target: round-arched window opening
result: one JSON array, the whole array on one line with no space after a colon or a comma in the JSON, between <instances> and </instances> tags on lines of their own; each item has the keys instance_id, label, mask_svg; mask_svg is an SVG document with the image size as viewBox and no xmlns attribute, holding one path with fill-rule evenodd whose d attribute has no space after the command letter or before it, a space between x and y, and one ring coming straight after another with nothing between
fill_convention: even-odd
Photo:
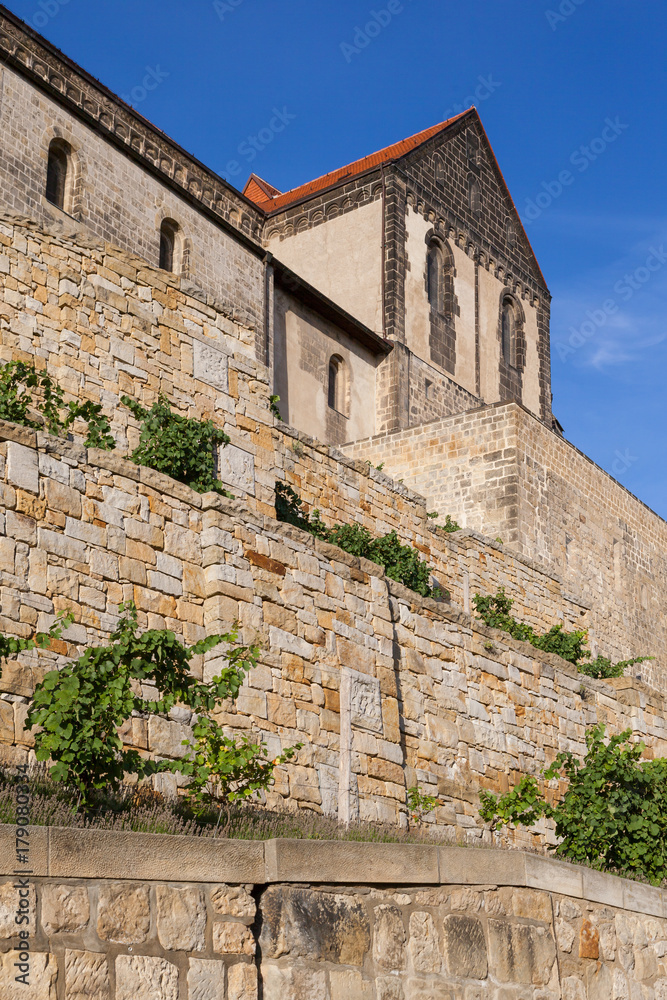
<instances>
[{"instance_id":1,"label":"round-arched window opening","mask_svg":"<svg viewBox=\"0 0 667 1000\"><path fill-rule=\"evenodd\" d=\"M172 272L178 271L180 266L179 254L180 244L180 228L177 222L172 219L164 219L161 225L160 234L159 267L164 270Z\"/></svg>"},{"instance_id":2,"label":"round-arched window opening","mask_svg":"<svg viewBox=\"0 0 667 1000\"><path fill-rule=\"evenodd\" d=\"M61 139L54 139L50 144L48 154L46 189L46 199L57 208L63 211L67 211L69 207L68 203L69 189L71 177L71 148L67 142Z\"/></svg>"},{"instance_id":3,"label":"round-arched window opening","mask_svg":"<svg viewBox=\"0 0 667 1000\"><path fill-rule=\"evenodd\" d=\"M501 321L501 331L502 353L505 362L512 367L516 367L516 341L517 327L515 309L513 302L509 298L503 299Z\"/></svg>"},{"instance_id":4,"label":"round-arched window opening","mask_svg":"<svg viewBox=\"0 0 667 1000\"><path fill-rule=\"evenodd\" d=\"M347 416L347 406L348 388L347 371L345 363L342 357L338 355L332 355L329 361L328 368L328 406L344 416Z\"/></svg>"}]
</instances>

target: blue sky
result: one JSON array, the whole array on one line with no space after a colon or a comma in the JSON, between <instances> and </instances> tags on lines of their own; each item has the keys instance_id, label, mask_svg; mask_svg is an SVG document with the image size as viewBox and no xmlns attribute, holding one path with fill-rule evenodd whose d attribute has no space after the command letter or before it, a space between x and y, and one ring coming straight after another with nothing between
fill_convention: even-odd
<instances>
[{"instance_id":1,"label":"blue sky","mask_svg":"<svg viewBox=\"0 0 667 1000\"><path fill-rule=\"evenodd\" d=\"M664 383L667 372L667 200L665 195L667 62L664 57L667 16L664 0L458 0L216 0L116 0L100 4L76 0L10 0L8 6L113 90L129 97L136 108L199 158L241 188L252 169L283 191L424 128L465 107L478 89L478 109L551 290L554 409L571 441L663 516L667 518L667 444ZM269 132L276 109L283 115L284 130ZM152 90L142 87L148 73Z\"/></svg>"}]
</instances>

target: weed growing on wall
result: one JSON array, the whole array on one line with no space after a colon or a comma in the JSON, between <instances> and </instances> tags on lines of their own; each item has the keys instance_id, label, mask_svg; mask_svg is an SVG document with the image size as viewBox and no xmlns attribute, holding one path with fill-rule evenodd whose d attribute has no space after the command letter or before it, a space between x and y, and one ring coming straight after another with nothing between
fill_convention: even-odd
<instances>
[{"instance_id":1,"label":"weed growing on wall","mask_svg":"<svg viewBox=\"0 0 667 1000\"><path fill-rule=\"evenodd\" d=\"M34 429L45 427L48 432L56 436L64 435L78 419L87 423L88 429L84 442L85 446L111 450L115 448L115 442L111 435L108 419L102 412L102 406L89 401L64 403L64 392L45 371L37 371L34 366L20 361L14 361L0 367L0 418ZM41 415L41 420L35 419L30 413Z\"/></svg>"},{"instance_id":2,"label":"weed growing on wall","mask_svg":"<svg viewBox=\"0 0 667 1000\"><path fill-rule=\"evenodd\" d=\"M485 791L481 793L480 816L494 828L504 825L532 826L544 817L553 820L560 843L554 848L556 854L575 863L586 863L598 869L646 879L658 886L667 876L667 759L641 760L644 743L630 743L631 730L627 730L605 742L605 727L600 724L586 732L587 755L581 762L570 752L562 752L541 775L544 782L562 778L569 784L564 796L555 802L541 791L536 777L525 776L514 789L500 797Z\"/></svg>"},{"instance_id":3,"label":"weed growing on wall","mask_svg":"<svg viewBox=\"0 0 667 1000\"><path fill-rule=\"evenodd\" d=\"M575 665L580 672L595 678L608 678L622 676L627 667L653 658L651 657L638 657L616 663L602 656L598 656L595 660L589 660L590 652L586 645L588 634L586 630L564 631L562 624L555 625L545 634L537 634L529 624L520 622L511 615L511 609L514 602L506 594L504 588L500 588L496 594L484 596L477 594L473 599L478 616L487 626L500 629L519 641L526 641L542 651L555 653Z\"/></svg>"},{"instance_id":4,"label":"weed growing on wall","mask_svg":"<svg viewBox=\"0 0 667 1000\"><path fill-rule=\"evenodd\" d=\"M215 491L229 496L222 483L216 477L215 446L229 443L230 438L210 420L200 421L173 412L166 397L161 395L149 410L127 396L123 395L121 401L141 424L141 433L139 445L132 453L131 458L136 464L144 465L163 473L201 493Z\"/></svg>"},{"instance_id":5,"label":"weed growing on wall","mask_svg":"<svg viewBox=\"0 0 667 1000\"><path fill-rule=\"evenodd\" d=\"M303 509L303 501L292 487L278 481L275 486L275 505L278 519L291 524L339 547L354 556L366 558L384 567L386 575L423 596L439 598L447 593L437 586L431 587L429 581L431 573L429 566L420 559L418 551L412 547L401 543L395 531L375 539L363 525L338 525L328 529L316 509L310 517Z\"/></svg>"}]
</instances>

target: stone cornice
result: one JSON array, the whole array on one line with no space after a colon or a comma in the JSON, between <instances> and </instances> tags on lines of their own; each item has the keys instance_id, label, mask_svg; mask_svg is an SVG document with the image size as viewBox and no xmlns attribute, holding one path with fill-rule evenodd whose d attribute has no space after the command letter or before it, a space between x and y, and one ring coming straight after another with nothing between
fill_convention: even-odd
<instances>
[{"instance_id":1,"label":"stone cornice","mask_svg":"<svg viewBox=\"0 0 667 1000\"><path fill-rule=\"evenodd\" d=\"M205 883L222 882L264 884L287 883L310 883L340 885L447 885L524 887L550 892L659 917L667 917L667 891L651 886L535 854L502 849L349 841L276 840L256 841L55 827L29 827L31 877ZM0 824L0 876L15 875L15 825Z\"/></svg>"},{"instance_id":2,"label":"stone cornice","mask_svg":"<svg viewBox=\"0 0 667 1000\"><path fill-rule=\"evenodd\" d=\"M0 5L0 60L27 78L74 115L228 231L259 256L264 254L261 244L264 213L229 184L182 148L6 9Z\"/></svg>"}]
</instances>

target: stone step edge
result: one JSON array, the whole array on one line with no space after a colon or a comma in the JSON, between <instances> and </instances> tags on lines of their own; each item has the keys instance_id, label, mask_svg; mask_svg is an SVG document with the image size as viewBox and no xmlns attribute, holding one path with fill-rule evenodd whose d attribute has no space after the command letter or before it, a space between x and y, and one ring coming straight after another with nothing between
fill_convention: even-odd
<instances>
[{"instance_id":1,"label":"stone step edge","mask_svg":"<svg viewBox=\"0 0 667 1000\"><path fill-rule=\"evenodd\" d=\"M264 841L235 840L56 827L24 827L28 835L18 834L14 824L0 824L0 875L33 878L253 884L297 883L370 886L425 885L509 886L550 892L667 919L667 890L535 854L504 849L414 844L276 839ZM29 844L28 864L16 864L17 845Z\"/></svg>"}]
</instances>

